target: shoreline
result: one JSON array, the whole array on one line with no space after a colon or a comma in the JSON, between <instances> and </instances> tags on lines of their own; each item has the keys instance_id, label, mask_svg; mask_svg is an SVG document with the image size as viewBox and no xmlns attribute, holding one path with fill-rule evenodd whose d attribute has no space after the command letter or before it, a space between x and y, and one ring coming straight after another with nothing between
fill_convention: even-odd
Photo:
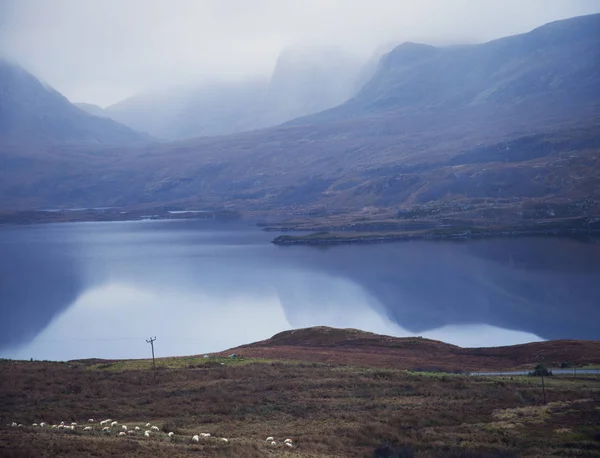
<instances>
[{"instance_id":1,"label":"shoreline","mask_svg":"<svg viewBox=\"0 0 600 458\"><path fill-rule=\"evenodd\" d=\"M600 218L585 218L538 222L527 224L517 224L501 226L437 227L417 230L383 231L375 231L366 233L355 231L350 232L340 231L331 232L323 230L304 235L280 235L270 242L277 245L328 245L385 243L402 241L427 240L467 240L506 237L540 236L569 237L581 238L586 237L595 238L600 236ZM275 231L275 228L264 228L268 231Z\"/></svg>"},{"instance_id":2,"label":"shoreline","mask_svg":"<svg viewBox=\"0 0 600 458\"><path fill-rule=\"evenodd\" d=\"M7 225L27 225L61 223L96 222L118 222L139 221L197 219L236 219L241 216L238 212L227 210L167 210L163 208L149 208L147 209L84 209L62 210L44 210L0 211L0 226Z\"/></svg>"}]
</instances>

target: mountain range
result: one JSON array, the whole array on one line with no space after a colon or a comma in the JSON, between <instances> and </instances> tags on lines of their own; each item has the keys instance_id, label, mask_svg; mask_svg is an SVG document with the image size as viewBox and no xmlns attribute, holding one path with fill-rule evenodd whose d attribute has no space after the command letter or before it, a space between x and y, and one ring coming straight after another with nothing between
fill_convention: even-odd
<instances>
[{"instance_id":1,"label":"mountain range","mask_svg":"<svg viewBox=\"0 0 600 458\"><path fill-rule=\"evenodd\" d=\"M410 42L399 45L381 59L363 87L359 83L360 69L340 87L325 104L340 103L332 108L292 120L278 126L218 137L196 138L180 142L100 148L55 145L24 149L17 146L3 149L0 188L4 208L44 205L101 206L109 205L172 204L211 207L226 205L237 209L300 212L396 212L410 208L425 208L430 212L475 211L471 216L494 218L505 212L518 215L530 208L553 204L571 213L599 211L600 190L600 14L549 23L530 32L476 45L437 47ZM255 128L243 123L240 109L228 109L224 99L244 99L228 90L213 89L214 97L198 96L206 102L192 104L197 114L185 118L191 131L215 134L208 122L220 117L231 132ZM291 103L275 95L271 98L285 108L267 110L272 123L326 107L312 104L300 108L296 102L305 98L301 89L294 93L285 87L303 87L302 83L293 83L294 71L285 71L288 64L280 61L266 92L290 95ZM249 96L245 108L260 110ZM3 109L3 119L19 119ZM340 72L325 72L339 78ZM175 109L174 119L183 112Z\"/></svg>"},{"instance_id":2,"label":"mountain range","mask_svg":"<svg viewBox=\"0 0 600 458\"><path fill-rule=\"evenodd\" d=\"M284 50L277 60L273 73L270 78L258 78L240 81L207 82L160 90L148 91L134 96L103 109L95 105L83 104L77 105L91 114L110 118L141 132L146 132L155 137L170 140L178 140L204 136L227 135L276 125L294 118L315 113L339 105L355 94L360 84L366 82L364 74L368 71L369 66L337 49L296 47Z\"/></svg>"},{"instance_id":3,"label":"mountain range","mask_svg":"<svg viewBox=\"0 0 600 458\"><path fill-rule=\"evenodd\" d=\"M93 144L115 144L124 145L147 142L150 138L112 120L90 115L73 105L61 94L42 82L19 66L9 60L0 58L0 142L4 144L40 144L82 142Z\"/></svg>"}]
</instances>

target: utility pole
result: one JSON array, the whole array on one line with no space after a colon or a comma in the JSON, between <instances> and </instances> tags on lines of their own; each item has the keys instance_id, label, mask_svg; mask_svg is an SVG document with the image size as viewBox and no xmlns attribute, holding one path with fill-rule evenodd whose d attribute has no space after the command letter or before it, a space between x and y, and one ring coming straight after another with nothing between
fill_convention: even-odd
<instances>
[{"instance_id":1,"label":"utility pole","mask_svg":"<svg viewBox=\"0 0 600 458\"><path fill-rule=\"evenodd\" d=\"M153 369L153 374L154 382L156 382L156 374L155 359L154 348L153 344L156 339L156 337L151 337L151 338L146 340L146 342L150 344L152 349L152 353Z\"/></svg>"}]
</instances>

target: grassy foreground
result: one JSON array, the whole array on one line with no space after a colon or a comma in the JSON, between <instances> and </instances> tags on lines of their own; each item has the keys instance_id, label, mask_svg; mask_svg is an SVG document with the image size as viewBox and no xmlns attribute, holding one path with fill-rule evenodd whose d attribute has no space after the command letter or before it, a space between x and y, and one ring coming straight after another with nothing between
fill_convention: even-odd
<instances>
[{"instance_id":1,"label":"grassy foreground","mask_svg":"<svg viewBox=\"0 0 600 458\"><path fill-rule=\"evenodd\" d=\"M176 457L191 456L224 457L477 457L600 456L600 379L596 376L546 378L547 405L543 405L539 378L521 377L490 378L413 372L397 369L278 360L211 358L172 358L161 360L155 384L149 360L105 362L92 360L66 363L0 361L0 457L119 457ZM98 421L109 417L131 427L149 422L162 430L147 439L141 434L119 438L115 429L109 434L100 432ZM61 431L29 426L42 421L49 423L79 422L74 431ZM190 437L207 431L212 437L191 445ZM81 427L90 418L96 419L94 431L85 433ZM265 441L267 436L274 436L279 443L274 447ZM288 437L293 439L293 448L284 447L282 441ZM9 426L13 421L25 425L21 428ZM172 440L165 434L169 431L176 433Z\"/></svg>"}]
</instances>

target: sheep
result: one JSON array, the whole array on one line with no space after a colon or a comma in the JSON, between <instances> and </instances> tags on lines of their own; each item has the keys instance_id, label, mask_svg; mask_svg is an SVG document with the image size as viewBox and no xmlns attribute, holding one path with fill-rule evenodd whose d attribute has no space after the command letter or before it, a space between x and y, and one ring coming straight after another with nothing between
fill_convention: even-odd
<instances>
[{"instance_id":1,"label":"sheep","mask_svg":"<svg viewBox=\"0 0 600 458\"><path fill-rule=\"evenodd\" d=\"M211 434L209 433L201 433L200 435L201 437L206 438L211 437Z\"/></svg>"},{"instance_id":2,"label":"sheep","mask_svg":"<svg viewBox=\"0 0 600 458\"><path fill-rule=\"evenodd\" d=\"M126 433L123 431L122 431L118 433L118 436L122 437L126 436Z\"/></svg>"},{"instance_id":3,"label":"sheep","mask_svg":"<svg viewBox=\"0 0 600 458\"><path fill-rule=\"evenodd\" d=\"M285 445L290 448L294 447L292 446L294 445L290 442L286 442Z\"/></svg>"},{"instance_id":4,"label":"sheep","mask_svg":"<svg viewBox=\"0 0 600 458\"><path fill-rule=\"evenodd\" d=\"M22 424L18 424L18 427L22 427L25 425Z\"/></svg>"},{"instance_id":5,"label":"sheep","mask_svg":"<svg viewBox=\"0 0 600 458\"><path fill-rule=\"evenodd\" d=\"M272 441L271 444L272 446L276 446L277 444L277 442L276 441Z\"/></svg>"},{"instance_id":6,"label":"sheep","mask_svg":"<svg viewBox=\"0 0 600 458\"><path fill-rule=\"evenodd\" d=\"M198 443L199 441L199 437L198 435L194 435L191 440L193 442L194 442Z\"/></svg>"},{"instance_id":7,"label":"sheep","mask_svg":"<svg viewBox=\"0 0 600 458\"><path fill-rule=\"evenodd\" d=\"M70 427L71 430L74 430L75 428L74 424L73 426L72 424Z\"/></svg>"},{"instance_id":8,"label":"sheep","mask_svg":"<svg viewBox=\"0 0 600 458\"><path fill-rule=\"evenodd\" d=\"M150 436L151 431L150 430L146 430L144 433L144 436L149 438Z\"/></svg>"},{"instance_id":9,"label":"sheep","mask_svg":"<svg viewBox=\"0 0 600 458\"><path fill-rule=\"evenodd\" d=\"M94 423L94 419L90 418L89 420L88 418L88 423Z\"/></svg>"},{"instance_id":10,"label":"sheep","mask_svg":"<svg viewBox=\"0 0 600 458\"><path fill-rule=\"evenodd\" d=\"M266 442L270 442L274 441L274 437L270 436L268 438L267 436Z\"/></svg>"},{"instance_id":11,"label":"sheep","mask_svg":"<svg viewBox=\"0 0 600 458\"><path fill-rule=\"evenodd\" d=\"M55 429L59 428L57 427L59 426L55 424L50 428Z\"/></svg>"},{"instance_id":12,"label":"sheep","mask_svg":"<svg viewBox=\"0 0 600 458\"><path fill-rule=\"evenodd\" d=\"M92 431L93 428L91 426L87 426L83 428L83 431Z\"/></svg>"},{"instance_id":13,"label":"sheep","mask_svg":"<svg viewBox=\"0 0 600 458\"><path fill-rule=\"evenodd\" d=\"M42 428L47 426L48 425L44 422L41 422L39 426L42 427Z\"/></svg>"},{"instance_id":14,"label":"sheep","mask_svg":"<svg viewBox=\"0 0 600 458\"><path fill-rule=\"evenodd\" d=\"M32 426L32 427L36 427L39 425L37 423L33 423Z\"/></svg>"},{"instance_id":15,"label":"sheep","mask_svg":"<svg viewBox=\"0 0 600 458\"><path fill-rule=\"evenodd\" d=\"M145 423L147 424L144 426L149 427L152 425L150 423Z\"/></svg>"},{"instance_id":16,"label":"sheep","mask_svg":"<svg viewBox=\"0 0 600 458\"><path fill-rule=\"evenodd\" d=\"M127 429L128 429L126 425L122 425L122 430L127 431Z\"/></svg>"},{"instance_id":17,"label":"sheep","mask_svg":"<svg viewBox=\"0 0 600 458\"><path fill-rule=\"evenodd\" d=\"M13 427L17 427L18 426L16 422L12 422L11 426Z\"/></svg>"},{"instance_id":18,"label":"sheep","mask_svg":"<svg viewBox=\"0 0 600 458\"><path fill-rule=\"evenodd\" d=\"M103 426L107 424L109 422L106 420L104 420L100 422L100 425Z\"/></svg>"},{"instance_id":19,"label":"sheep","mask_svg":"<svg viewBox=\"0 0 600 458\"><path fill-rule=\"evenodd\" d=\"M77 426L77 423L76 422L72 422L71 425L72 426Z\"/></svg>"},{"instance_id":20,"label":"sheep","mask_svg":"<svg viewBox=\"0 0 600 458\"><path fill-rule=\"evenodd\" d=\"M174 434L173 432L170 432L166 435L169 435L167 436L171 438L175 435Z\"/></svg>"},{"instance_id":21,"label":"sheep","mask_svg":"<svg viewBox=\"0 0 600 458\"><path fill-rule=\"evenodd\" d=\"M222 441L226 443L228 443L229 442L227 438L221 438L221 442Z\"/></svg>"},{"instance_id":22,"label":"sheep","mask_svg":"<svg viewBox=\"0 0 600 458\"><path fill-rule=\"evenodd\" d=\"M135 431L140 431L140 427L139 426L135 426L134 430L135 428Z\"/></svg>"},{"instance_id":23,"label":"sheep","mask_svg":"<svg viewBox=\"0 0 600 458\"><path fill-rule=\"evenodd\" d=\"M284 443L291 443L293 442L292 439L288 439L290 438L286 439L285 439Z\"/></svg>"},{"instance_id":24,"label":"sheep","mask_svg":"<svg viewBox=\"0 0 600 458\"><path fill-rule=\"evenodd\" d=\"M149 429L151 429L151 431L157 431L158 433L159 429L157 426L153 426Z\"/></svg>"},{"instance_id":25,"label":"sheep","mask_svg":"<svg viewBox=\"0 0 600 458\"><path fill-rule=\"evenodd\" d=\"M102 432L105 432L110 433L110 428L105 426L105 427L102 428Z\"/></svg>"},{"instance_id":26,"label":"sheep","mask_svg":"<svg viewBox=\"0 0 600 458\"><path fill-rule=\"evenodd\" d=\"M59 424L58 427L58 429L63 429L65 427L64 424Z\"/></svg>"},{"instance_id":27,"label":"sheep","mask_svg":"<svg viewBox=\"0 0 600 458\"><path fill-rule=\"evenodd\" d=\"M114 427L118 425L118 422L117 421L113 421L112 423L111 421L111 427Z\"/></svg>"}]
</instances>

